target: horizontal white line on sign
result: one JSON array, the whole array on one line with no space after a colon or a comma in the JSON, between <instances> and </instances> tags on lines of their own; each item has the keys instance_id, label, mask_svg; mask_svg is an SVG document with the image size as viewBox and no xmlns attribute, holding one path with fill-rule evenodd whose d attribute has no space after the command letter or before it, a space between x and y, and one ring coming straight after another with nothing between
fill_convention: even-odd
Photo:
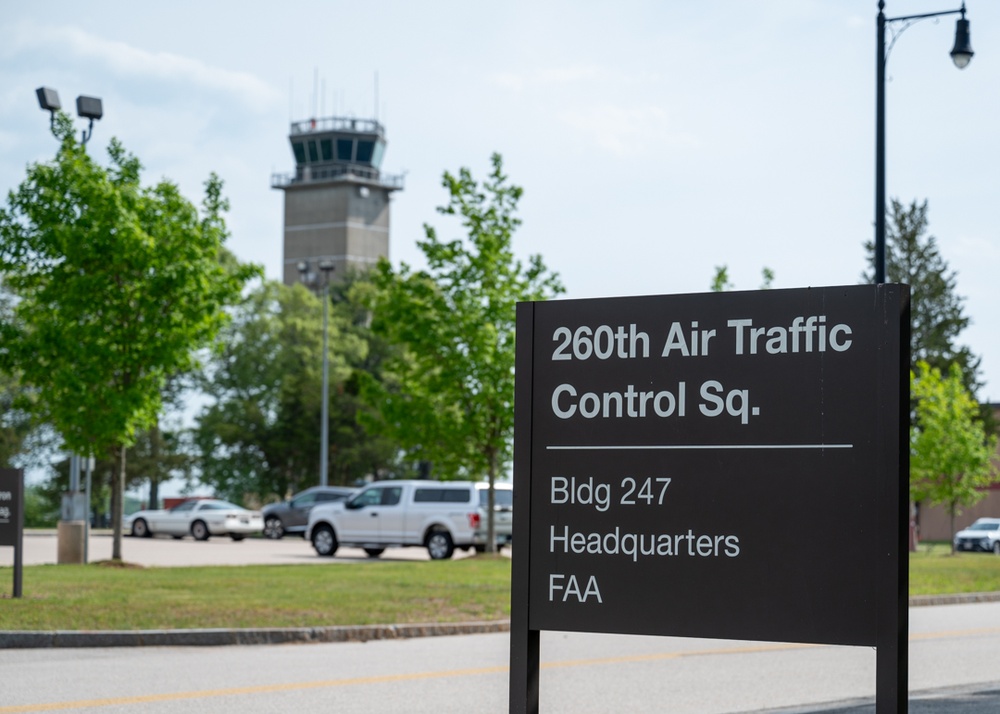
<instances>
[{"instance_id":1,"label":"horizontal white line on sign","mask_svg":"<svg viewBox=\"0 0 1000 714\"><path fill-rule=\"evenodd\" d=\"M774 449L778 450L801 449L846 449L853 448L853 444L717 444L713 445L552 445L546 446L546 450L731 450L754 449Z\"/></svg>"}]
</instances>

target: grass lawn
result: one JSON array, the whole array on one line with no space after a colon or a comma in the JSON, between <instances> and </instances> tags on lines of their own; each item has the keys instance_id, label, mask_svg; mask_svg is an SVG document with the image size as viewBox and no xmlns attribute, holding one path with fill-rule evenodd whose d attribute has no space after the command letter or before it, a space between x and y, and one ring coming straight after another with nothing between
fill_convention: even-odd
<instances>
[{"instance_id":1,"label":"grass lawn","mask_svg":"<svg viewBox=\"0 0 1000 714\"><path fill-rule=\"evenodd\" d=\"M508 619L510 612L510 558L482 556L438 562L370 562L353 565L267 566L167 568L122 568L102 564L25 566L22 599L11 599L12 568L0 568L0 630L66 630L293 627L444 622ZM951 556L948 544L921 544L919 552L910 554L910 594L917 595L1000 591L1000 558L990 554L963 554Z\"/></svg>"},{"instance_id":2,"label":"grass lawn","mask_svg":"<svg viewBox=\"0 0 1000 714\"><path fill-rule=\"evenodd\" d=\"M921 543L917 552L910 554L910 595L926 595L1000 591L1000 559L993 554L977 553L961 553L951 556L950 543Z\"/></svg>"},{"instance_id":3,"label":"grass lawn","mask_svg":"<svg viewBox=\"0 0 1000 714\"><path fill-rule=\"evenodd\" d=\"M438 562L373 562L355 565L265 566L163 568L121 568L99 564L25 566L21 599L12 599L13 568L0 568L0 630L68 630L283 627L446 622L506 619L510 613L510 558L482 556Z\"/></svg>"}]
</instances>

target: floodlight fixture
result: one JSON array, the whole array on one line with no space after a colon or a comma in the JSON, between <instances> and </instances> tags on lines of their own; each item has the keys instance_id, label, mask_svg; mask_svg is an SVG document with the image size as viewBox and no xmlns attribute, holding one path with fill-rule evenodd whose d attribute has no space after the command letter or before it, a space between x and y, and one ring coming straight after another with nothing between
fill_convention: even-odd
<instances>
[{"instance_id":1,"label":"floodlight fixture","mask_svg":"<svg viewBox=\"0 0 1000 714\"><path fill-rule=\"evenodd\" d=\"M103 115L102 102L101 98L82 95L76 98L77 113L79 117L93 120L97 120L101 119Z\"/></svg>"},{"instance_id":2,"label":"floodlight fixture","mask_svg":"<svg viewBox=\"0 0 1000 714\"><path fill-rule=\"evenodd\" d=\"M40 87L36 90L36 94L41 109L53 112L62 109L57 90L47 87Z\"/></svg>"},{"instance_id":3,"label":"floodlight fixture","mask_svg":"<svg viewBox=\"0 0 1000 714\"><path fill-rule=\"evenodd\" d=\"M61 109L61 105L57 90L47 87L40 87L36 89L36 95L41 109L50 112L50 128L54 128L54 122L55 112Z\"/></svg>"},{"instance_id":4,"label":"floodlight fixture","mask_svg":"<svg viewBox=\"0 0 1000 714\"><path fill-rule=\"evenodd\" d=\"M94 121L102 119L103 113L102 100L98 97L81 95L76 98L77 112L78 116L89 120L88 128L82 132L81 143L85 145L92 135ZM47 87L40 87L36 89L36 94L40 108L50 112L50 127L54 132L54 123L55 113L62 108L58 93L55 89Z\"/></svg>"},{"instance_id":5,"label":"floodlight fixture","mask_svg":"<svg viewBox=\"0 0 1000 714\"><path fill-rule=\"evenodd\" d=\"M94 121L101 119L103 115L102 100L97 97L92 97L81 95L76 99L77 109L77 114L82 118L89 119L88 129L82 133L82 143L85 145L92 135Z\"/></svg>"}]
</instances>

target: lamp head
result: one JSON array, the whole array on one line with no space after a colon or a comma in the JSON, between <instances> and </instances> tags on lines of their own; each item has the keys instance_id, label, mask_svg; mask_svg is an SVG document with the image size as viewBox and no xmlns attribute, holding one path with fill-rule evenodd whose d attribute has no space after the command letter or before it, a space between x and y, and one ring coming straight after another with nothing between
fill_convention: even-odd
<instances>
[{"instance_id":1,"label":"lamp head","mask_svg":"<svg viewBox=\"0 0 1000 714\"><path fill-rule=\"evenodd\" d=\"M36 90L36 94L41 109L52 112L60 110L61 108L58 92L54 89L46 87L40 87Z\"/></svg>"},{"instance_id":2,"label":"lamp head","mask_svg":"<svg viewBox=\"0 0 1000 714\"><path fill-rule=\"evenodd\" d=\"M956 67L963 69L968 65L974 54L971 44L969 26L969 22L965 17L965 9L963 2L961 18L956 22L956 33L954 46L950 54Z\"/></svg>"},{"instance_id":3,"label":"lamp head","mask_svg":"<svg viewBox=\"0 0 1000 714\"><path fill-rule=\"evenodd\" d=\"M82 118L94 120L100 120L103 115L102 101L100 98L81 95L77 97L76 103L77 105L77 114Z\"/></svg>"}]
</instances>

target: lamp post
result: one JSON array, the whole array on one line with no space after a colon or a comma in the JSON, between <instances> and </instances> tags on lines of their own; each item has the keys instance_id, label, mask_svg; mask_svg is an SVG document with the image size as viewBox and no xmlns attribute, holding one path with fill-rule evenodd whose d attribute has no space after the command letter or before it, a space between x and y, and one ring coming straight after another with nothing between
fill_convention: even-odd
<instances>
[{"instance_id":1,"label":"lamp post","mask_svg":"<svg viewBox=\"0 0 1000 714\"><path fill-rule=\"evenodd\" d=\"M81 457L75 454L70 454L69 490L63 494L61 508L61 517L58 523L57 540L57 562L78 564L88 562L89 513L90 505L90 466L92 459L87 459L87 489L81 493L80 482ZM103 118L102 99L82 95L77 97L76 103L78 116L89 120L89 127L82 133L81 142L85 146L92 134L94 121ZM62 109L58 93L55 89L43 86L36 89L36 97L41 109L50 113L50 130L54 131L55 121L55 113Z\"/></svg>"},{"instance_id":2,"label":"lamp post","mask_svg":"<svg viewBox=\"0 0 1000 714\"><path fill-rule=\"evenodd\" d=\"M327 259L318 260L317 266L324 276L322 289L320 293L323 303L323 324L322 367L320 449L320 486L328 486L329 416L329 370L328 337L329 283L329 277L334 269L334 261ZM304 281L310 279L308 262L303 261L298 263L297 267Z\"/></svg>"},{"instance_id":3,"label":"lamp post","mask_svg":"<svg viewBox=\"0 0 1000 714\"><path fill-rule=\"evenodd\" d=\"M329 447L328 443L329 419L329 375L328 332L329 288L329 276L334 268L333 262L327 259L319 261L318 266L324 275L324 281L322 293L323 309L322 399L321 410L321 442L320 465L320 486L328 486L328 455Z\"/></svg>"},{"instance_id":4,"label":"lamp post","mask_svg":"<svg viewBox=\"0 0 1000 714\"><path fill-rule=\"evenodd\" d=\"M966 10L964 0L960 9L888 18L884 14L885 0L879 0L877 22L877 55L876 59L877 73L876 140L875 267L874 283L885 283L886 217L885 163L885 69L888 58L887 53L892 47L901 32L918 20L954 14L962 15L956 24L955 42L950 54L956 67L963 69L968 65L974 54L971 46L968 21L965 17ZM891 27L893 23L904 23L899 32L895 33L887 49L886 44L886 29Z\"/></svg>"},{"instance_id":5,"label":"lamp post","mask_svg":"<svg viewBox=\"0 0 1000 714\"><path fill-rule=\"evenodd\" d=\"M81 95L76 98L77 112L78 116L89 120L88 128L82 132L81 143L85 146L91 137L95 120L100 120L103 115L102 99L95 97ZM50 112L50 128L54 128L54 122L55 112L62 108L57 90L47 87L41 87L36 90L36 95L41 109L45 110Z\"/></svg>"}]
</instances>

